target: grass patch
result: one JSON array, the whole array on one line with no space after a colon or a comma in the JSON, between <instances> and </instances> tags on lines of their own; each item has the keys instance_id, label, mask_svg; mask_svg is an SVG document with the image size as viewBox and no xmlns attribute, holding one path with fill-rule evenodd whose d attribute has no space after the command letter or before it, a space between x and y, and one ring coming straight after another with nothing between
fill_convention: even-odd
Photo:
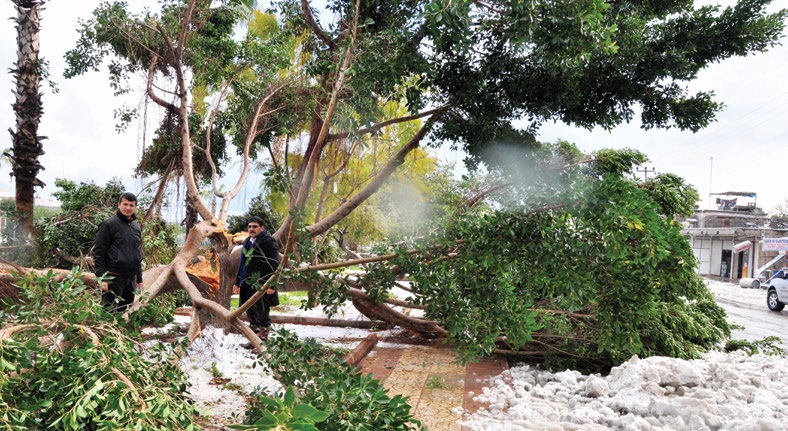
<instances>
[{"instance_id":1,"label":"grass patch","mask_svg":"<svg viewBox=\"0 0 788 431\"><path fill-rule=\"evenodd\" d=\"M280 306L300 306L301 302L308 299L307 298L308 295L306 291L296 291L292 292L280 292L279 295L280 302Z\"/></svg>"},{"instance_id":2,"label":"grass patch","mask_svg":"<svg viewBox=\"0 0 788 431\"><path fill-rule=\"evenodd\" d=\"M443 389L447 388L447 385L445 379L441 376L432 376L429 380L426 385L428 389Z\"/></svg>"},{"instance_id":3,"label":"grass patch","mask_svg":"<svg viewBox=\"0 0 788 431\"><path fill-rule=\"evenodd\" d=\"M293 292L280 292L279 294L280 306L294 306L299 307L302 301L306 300L308 295L306 291L297 291ZM232 298L231 300L230 309L237 309L239 306L239 298Z\"/></svg>"}]
</instances>

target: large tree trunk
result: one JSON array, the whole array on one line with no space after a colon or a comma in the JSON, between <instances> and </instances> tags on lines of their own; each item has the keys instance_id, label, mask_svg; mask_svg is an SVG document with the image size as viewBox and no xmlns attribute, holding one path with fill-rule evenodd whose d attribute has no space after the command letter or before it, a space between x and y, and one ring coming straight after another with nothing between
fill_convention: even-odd
<instances>
[{"instance_id":1,"label":"large tree trunk","mask_svg":"<svg viewBox=\"0 0 788 431\"><path fill-rule=\"evenodd\" d=\"M12 165L12 174L16 179L16 202L18 238L26 238L33 232L34 187L44 185L37 177L39 171L43 168L37 159L44 153L41 141L45 138L37 135L42 109L41 95L39 91L40 81L39 40L41 6L44 2L40 0L13 0L17 7L18 15L16 19L17 28L18 59L13 72L16 79L15 102L13 106L16 116L16 131L9 129L13 138L13 154L9 155Z\"/></svg>"},{"instance_id":2,"label":"large tree trunk","mask_svg":"<svg viewBox=\"0 0 788 431\"><path fill-rule=\"evenodd\" d=\"M211 241L219 273L219 289L213 292L213 300L225 308L229 309L230 307L232 292L232 287L235 281L236 277L240 253L240 248L233 252L234 245L227 236L221 234L211 235Z\"/></svg>"}]
</instances>

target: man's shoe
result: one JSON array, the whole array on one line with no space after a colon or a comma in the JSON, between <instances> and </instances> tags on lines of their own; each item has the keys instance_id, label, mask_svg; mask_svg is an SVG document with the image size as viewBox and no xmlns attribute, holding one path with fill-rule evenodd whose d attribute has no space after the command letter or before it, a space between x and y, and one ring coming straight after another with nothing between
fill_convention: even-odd
<instances>
[{"instance_id":1,"label":"man's shoe","mask_svg":"<svg viewBox=\"0 0 788 431\"><path fill-rule=\"evenodd\" d=\"M250 350L254 348L253 344L250 342L246 342L248 343L241 344L241 347L245 349L249 349Z\"/></svg>"},{"instance_id":2,"label":"man's shoe","mask_svg":"<svg viewBox=\"0 0 788 431\"><path fill-rule=\"evenodd\" d=\"M270 332L270 327L262 327L257 333L258 337L262 340L267 340L268 337Z\"/></svg>"}]
</instances>

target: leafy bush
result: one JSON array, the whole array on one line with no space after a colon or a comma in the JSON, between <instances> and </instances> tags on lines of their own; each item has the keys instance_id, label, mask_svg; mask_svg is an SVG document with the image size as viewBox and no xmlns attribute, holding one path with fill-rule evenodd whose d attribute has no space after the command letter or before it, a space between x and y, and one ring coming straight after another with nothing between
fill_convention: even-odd
<instances>
[{"instance_id":1,"label":"leafy bush","mask_svg":"<svg viewBox=\"0 0 788 431\"><path fill-rule=\"evenodd\" d=\"M58 255L79 258L91 255L98 227L104 220L112 216L117 211L117 200L124 189L122 184L116 180L111 180L102 188L90 182L75 183L64 179L58 179L55 184L62 190L53 193L61 202L63 211L56 215L36 221L36 235L39 246L35 266L42 267L72 268L74 263L60 259ZM162 263L169 263L177 251L176 237L176 226L168 225L162 218L153 218L142 224L143 254L147 267Z\"/></svg>"},{"instance_id":2,"label":"leafy bush","mask_svg":"<svg viewBox=\"0 0 788 431\"><path fill-rule=\"evenodd\" d=\"M228 216L226 226L226 230L231 233L246 232L248 219L252 216L260 217L263 221L263 225L269 233L273 233L282 222L282 218L271 209L269 204L264 200L262 196L255 196L251 201L247 210L244 214L237 216Z\"/></svg>"},{"instance_id":3,"label":"leafy bush","mask_svg":"<svg viewBox=\"0 0 788 431\"><path fill-rule=\"evenodd\" d=\"M724 347L724 352L730 352L740 350L744 351L749 355L762 354L772 356L787 357L788 353L785 348L781 347L782 340L778 337L774 336L768 336L758 340L750 341L739 339L733 340L729 340Z\"/></svg>"},{"instance_id":4,"label":"leafy bush","mask_svg":"<svg viewBox=\"0 0 788 431\"><path fill-rule=\"evenodd\" d=\"M264 396L259 396L256 403L247 410L247 415L258 418L252 425L231 425L227 428L243 430L278 430L319 431L315 424L329 418L326 413L318 410L308 404L297 403L298 399L295 388L289 387L286 391L282 400L271 398Z\"/></svg>"},{"instance_id":5,"label":"leafy bush","mask_svg":"<svg viewBox=\"0 0 788 431\"><path fill-rule=\"evenodd\" d=\"M313 339L299 340L291 331L279 330L268 341L268 365L281 384L287 387L296 386L300 392L300 402L311 407L317 411L326 413L328 417L313 426L319 431L401 431L417 429L424 430L419 421L410 416L410 406L402 395L389 397L386 390L378 380L363 374L355 367L348 365L341 354L317 344ZM273 404L265 394L258 394L247 411L244 424L251 425L270 420L281 408ZM267 428L237 428L242 429L271 429Z\"/></svg>"},{"instance_id":6,"label":"leafy bush","mask_svg":"<svg viewBox=\"0 0 788 431\"><path fill-rule=\"evenodd\" d=\"M3 247L0 251L0 258L13 262L23 266L32 266L35 258L35 248L31 246L27 238L18 237L15 220L17 216L14 199L0 199L0 213L6 218L7 222L0 232L0 243Z\"/></svg>"},{"instance_id":7,"label":"leafy bush","mask_svg":"<svg viewBox=\"0 0 788 431\"><path fill-rule=\"evenodd\" d=\"M93 431L126 430L198 430L195 425L198 413L186 397L187 377L173 362L167 360L166 347L161 345L149 349L143 345L133 327L126 327L102 307L97 294L87 289L75 272L60 280L51 273L42 277L26 277L20 280L22 305L3 304L7 319L0 335L0 430L89 430Z\"/></svg>"}]
</instances>

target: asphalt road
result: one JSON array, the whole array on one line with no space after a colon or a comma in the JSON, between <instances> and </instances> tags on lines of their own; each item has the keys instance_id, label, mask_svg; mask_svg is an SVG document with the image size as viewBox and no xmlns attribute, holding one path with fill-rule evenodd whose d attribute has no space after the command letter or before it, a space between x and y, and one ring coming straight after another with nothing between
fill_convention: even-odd
<instances>
[{"instance_id":1,"label":"asphalt road","mask_svg":"<svg viewBox=\"0 0 788 431\"><path fill-rule=\"evenodd\" d=\"M764 292L764 301L763 306L757 307L747 304L738 303L717 298L717 303L725 310L728 315L728 321L738 325L745 327L741 330L734 330L732 334L732 338L737 339L744 339L750 341L759 340L767 336L776 336L781 338L783 347L788 349L788 307L779 313L768 310Z\"/></svg>"}]
</instances>

